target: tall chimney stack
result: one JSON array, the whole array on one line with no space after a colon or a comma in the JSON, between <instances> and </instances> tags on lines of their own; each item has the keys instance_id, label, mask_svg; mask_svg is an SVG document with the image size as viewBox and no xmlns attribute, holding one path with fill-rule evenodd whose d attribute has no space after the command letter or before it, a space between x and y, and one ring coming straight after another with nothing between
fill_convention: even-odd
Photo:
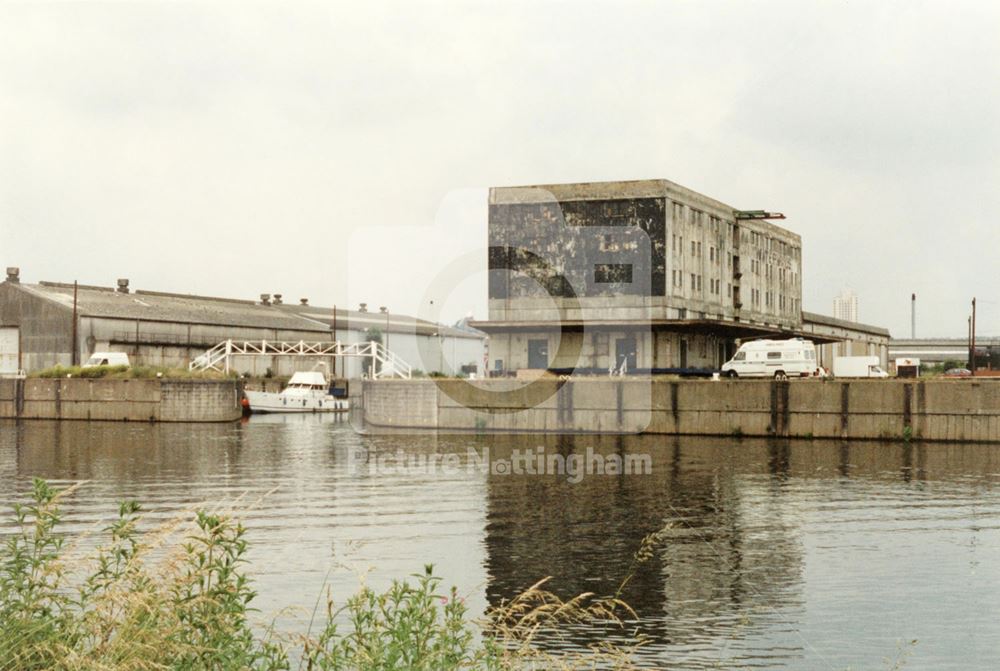
<instances>
[{"instance_id":1,"label":"tall chimney stack","mask_svg":"<svg viewBox=\"0 0 1000 671\"><path fill-rule=\"evenodd\" d=\"M19 267L7 267L6 270L7 278L6 276L6 281L12 283L20 283L19 274Z\"/></svg>"},{"instance_id":2,"label":"tall chimney stack","mask_svg":"<svg viewBox=\"0 0 1000 671\"><path fill-rule=\"evenodd\" d=\"M117 291L121 293L128 294L129 292L129 280L126 278L122 278L117 280Z\"/></svg>"},{"instance_id":3,"label":"tall chimney stack","mask_svg":"<svg viewBox=\"0 0 1000 671\"><path fill-rule=\"evenodd\" d=\"M916 300L916 296L914 292L911 296L911 339L916 339L916 317L915 312Z\"/></svg>"}]
</instances>

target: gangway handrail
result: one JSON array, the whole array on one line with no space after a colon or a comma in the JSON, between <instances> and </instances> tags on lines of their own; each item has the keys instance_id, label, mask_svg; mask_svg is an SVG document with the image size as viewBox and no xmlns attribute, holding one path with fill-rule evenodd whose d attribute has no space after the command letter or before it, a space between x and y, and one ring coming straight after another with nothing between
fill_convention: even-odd
<instances>
[{"instance_id":1,"label":"gangway handrail","mask_svg":"<svg viewBox=\"0 0 1000 671\"><path fill-rule=\"evenodd\" d=\"M352 343L344 343L340 341L273 341L263 340L255 341L230 339L221 342L193 359L189 365L189 371L212 370L228 373L230 368L230 361L233 356L301 356L328 357L367 357L373 361L373 379L394 376L408 379L412 378L412 366L377 341L368 341Z\"/></svg>"}]
</instances>

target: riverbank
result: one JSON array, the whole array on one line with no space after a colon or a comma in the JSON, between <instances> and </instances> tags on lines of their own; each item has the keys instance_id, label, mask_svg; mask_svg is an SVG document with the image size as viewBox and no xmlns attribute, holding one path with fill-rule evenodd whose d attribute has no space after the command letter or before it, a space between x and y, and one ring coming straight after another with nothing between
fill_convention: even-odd
<instances>
[{"instance_id":1,"label":"riverbank","mask_svg":"<svg viewBox=\"0 0 1000 671\"><path fill-rule=\"evenodd\" d=\"M367 429L438 430L497 432L596 433L642 433L679 435L783 437L846 439L987 442L1000 441L1000 383L992 380L698 380L670 380L650 378L594 378L564 380L541 378L529 383L511 380L391 380L365 381L362 393L360 417Z\"/></svg>"},{"instance_id":2,"label":"riverbank","mask_svg":"<svg viewBox=\"0 0 1000 671\"><path fill-rule=\"evenodd\" d=\"M74 555L75 544L62 542L60 502L82 485L58 491L36 477L30 500L17 504L10 520L16 531L0 548L0 669L31 671L53 669L102 669L112 671L153 668L204 671L220 669L252 669L256 671L288 671L296 659L307 669L408 669L414 671L497 671L538 668L631 668L630 653L641 641L625 646L605 645L601 649L548 653L534 645L535 639L575 625L597 622L626 631L622 618L636 615L617 595L601 597L587 592L567 601L543 589L544 579L479 617L470 612L457 588L444 589L431 564L407 579L396 579L385 592L364 586L341 607L319 595L301 634L280 636L272 626L255 627L246 528L230 515L197 510L144 532L141 505L134 501L121 502L105 543L87 556ZM648 561L662 539L651 533L638 548L635 565Z\"/></svg>"},{"instance_id":3,"label":"riverbank","mask_svg":"<svg viewBox=\"0 0 1000 671\"><path fill-rule=\"evenodd\" d=\"M90 420L156 422L234 422L242 416L240 402L242 383L234 379L177 379L161 378L145 379L28 378L0 380L0 418L23 419Z\"/></svg>"}]
</instances>

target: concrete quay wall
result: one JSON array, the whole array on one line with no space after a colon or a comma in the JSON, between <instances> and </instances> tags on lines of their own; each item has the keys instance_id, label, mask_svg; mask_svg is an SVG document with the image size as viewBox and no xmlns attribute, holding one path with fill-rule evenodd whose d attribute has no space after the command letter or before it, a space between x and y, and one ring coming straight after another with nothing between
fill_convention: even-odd
<instances>
[{"instance_id":1,"label":"concrete quay wall","mask_svg":"<svg viewBox=\"0 0 1000 671\"><path fill-rule=\"evenodd\" d=\"M469 383L461 380L393 380L365 381L362 397L363 421L372 428L570 433L575 432L809 437L814 438L1000 442L1000 380L784 380L694 380L581 378L564 381L542 378L525 387L523 381L486 380Z\"/></svg>"},{"instance_id":2,"label":"concrete quay wall","mask_svg":"<svg viewBox=\"0 0 1000 671\"><path fill-rule=\"evenodd\" d=\"M113 379L88 379L78 378L56 379L0 379L0 418L127 421L210 422L236 421L242 413L239 403L241 392L239 381L230 380Z\"/></svg>"}]
</instances>

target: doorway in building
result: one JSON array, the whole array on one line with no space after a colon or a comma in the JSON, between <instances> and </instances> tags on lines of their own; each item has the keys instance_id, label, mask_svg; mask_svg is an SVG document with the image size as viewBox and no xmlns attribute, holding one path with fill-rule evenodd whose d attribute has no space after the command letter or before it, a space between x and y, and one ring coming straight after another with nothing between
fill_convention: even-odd
<instances>
[{"instance_id":1,"label":"doorway in building","mask_svg":"<svg viewBox=\"0 0 1000 671\"><path fill-rule=\"evenodd\" d=\"M548 339L530 339L528 342L528 367L531 369L547 369L549 364L548 351Z\"/></svg>"},{"instance_id":2,"label":"doorway in building","mask_svg":"<svg viewBox=\"0 0 1000 671\"><path fill-rule=\"evenodd\" d=\"M685 339L680 339L680 360L679 367L683 369L688 367L688 341Z\"/></svg>"},{"instance_id":3,"label":"doorway in building","mask_svg":"<svg viewBox=\"0 0 1000 671\"><path fill-rule=\"evenodd\" d=\"M636 338L630 336L616 339L615 352L616 350L615 368L619 370L624 361L627 371L634 371L637 367Z\"/></svg>"},{"instance_id":4,"label":"doorway in building","mask_svg":"<svg viewBox=\"0 0 1000 671\"><path fill-rule=\"evenodd\" d=\"M20 368L20 349L19 327L0 327L0 374L7 375L17 374Z\"/></svg>"}]
</instances>

